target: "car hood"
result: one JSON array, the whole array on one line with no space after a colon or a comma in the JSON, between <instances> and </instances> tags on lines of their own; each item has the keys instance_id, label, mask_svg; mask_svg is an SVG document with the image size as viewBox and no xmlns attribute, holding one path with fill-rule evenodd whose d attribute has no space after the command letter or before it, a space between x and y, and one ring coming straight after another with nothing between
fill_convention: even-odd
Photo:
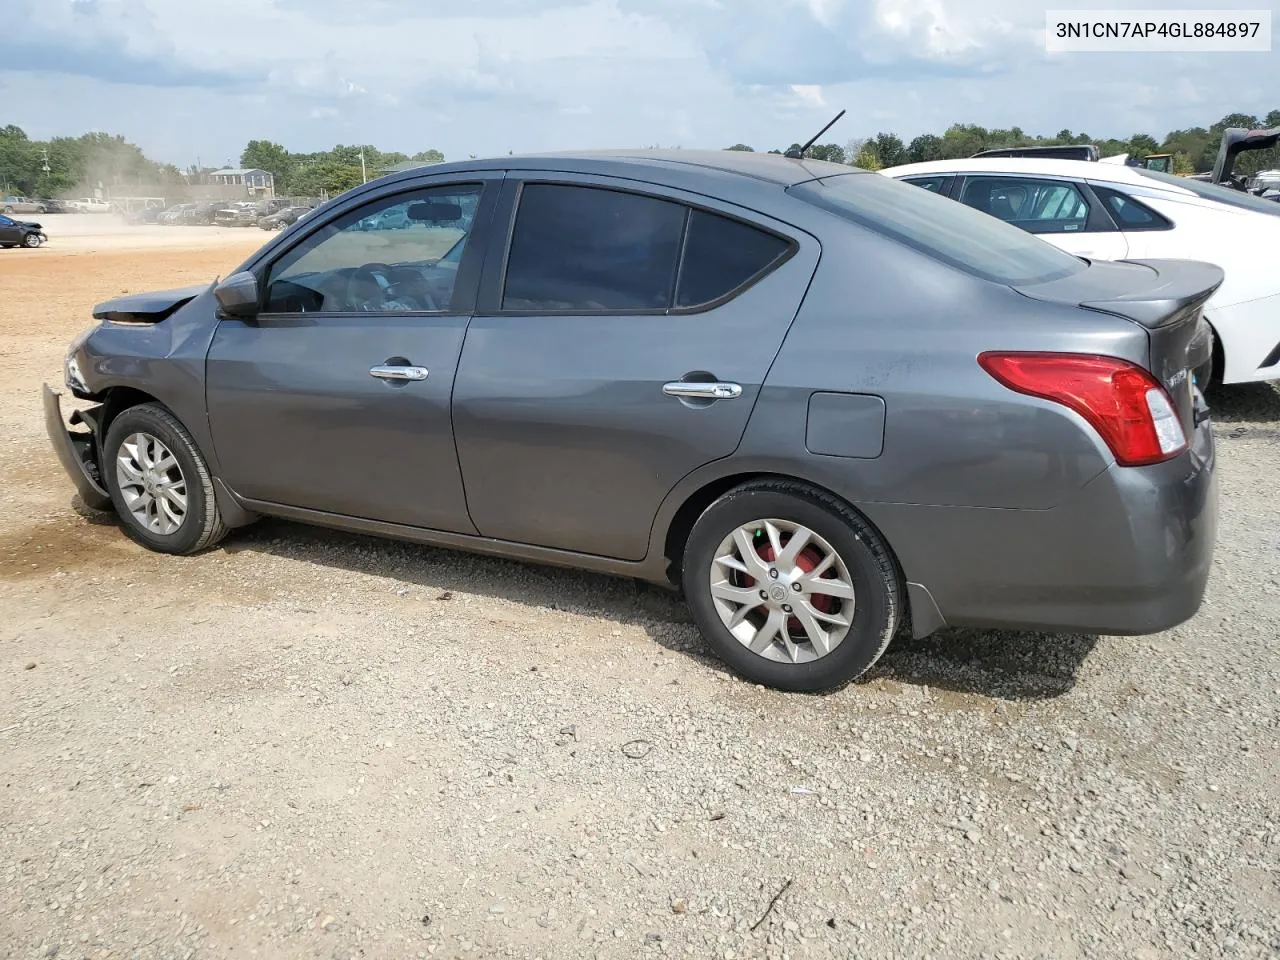
<instances>
[{"instance_id":1,"label":"car hood","mask_svg":"<svg viewBox=\"0 0 1280 960\"><path fill-rule=\"evenodd\" d=\"M157 323L169 316L177 309L210 288L211 284L205 283L184 287L119 297L96 305L92 314L95 319L138 323Z\"/></svg>"},{"instance_id":2,"label":"car hood","mask_svg":"<svg viewBox=\"0 0 1280 960\"><path fill-rule=\"evenodd\" d=\"M21 220L11 218L16 226L38 229L42 229L42 225L37 222Z\"/></svg>"}]
</instances>

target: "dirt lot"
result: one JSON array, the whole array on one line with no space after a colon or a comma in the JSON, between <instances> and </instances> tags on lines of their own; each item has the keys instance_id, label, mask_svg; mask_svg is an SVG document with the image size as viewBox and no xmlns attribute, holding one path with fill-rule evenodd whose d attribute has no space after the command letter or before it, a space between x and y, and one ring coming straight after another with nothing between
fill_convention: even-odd
<instances>
[{"instance_id":1,"label":"dirt lot","mask_svg":"<svg viewBox=\"0 0 1280 960\"><path fill-rule=\"evenodd\" d=\"M249 230L206 247L92 252L88 246L0 252L0 908L0 957L760 957L1274 957L1280 955L1280 555L1280 395L1261 386L1214 397L1224 497L1217 564L1205 608L1191 624L1151 638L1053 637L958 631L892 646L871 679L829 697L784 696L739 682L706 656L682 607L668 596L624 582L262 521L196 559L153 556L126 539L107 517L81 515L44 437L38 395L41 379L58 382L65 342L88 323L91 304L108 296L225 276L264 235Z\"/></svg>"}]
</instances>

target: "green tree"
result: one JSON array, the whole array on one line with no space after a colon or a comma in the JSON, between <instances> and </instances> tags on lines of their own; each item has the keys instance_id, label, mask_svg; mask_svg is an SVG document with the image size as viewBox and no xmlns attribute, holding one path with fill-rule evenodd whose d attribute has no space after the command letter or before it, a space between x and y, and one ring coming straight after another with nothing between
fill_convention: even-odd
<instances>
[{"instance_id":1,"label":"green tree","mask_svg":"<svg viewBox=\"0 0 1280 960\"><path fill-rule=\"evenodd\" d=\"M316 196L326 193L332 196L342 193L362 183L362 175L358 160L355 164L344 163L339 160L327 157L299 165L291 174L288 182L289 192L304 196Z\"/></svg>"},{"instance_id":2,"label":"green tree","mask_svg":"<svg viewBox=\"0 0 1280 960\"><path fill-rule=\"evenodd\" d=\"M444 162L446 156L440 151L434 148L414 154L410 159L425 163L437 163Z\"/></svg>"},{"instance_id":3,"label":"green tree","mask_svg":"<svg viewBox=\"0 0 1280 960\"><path fill-rule=\"evenodd\" d=\"M875 139L870 139L863 144L853 161L853 165L865 170L874 171L880 170L885 166L878 154Z\"/></svg>"},{"instance_id":4,"label":"green tree","mask_svg":"<svg viewBox=\"0 0 1280 960\"><path fill-rule=\"evenodd\" d=\"M844 148L834 142L823 145L815 145L810 148L807 155L809 158L842 164L846 164L847 160Z\"/></svg>"},{"instance_id":5,"label":"green tree","mask_svg":"<svg viewBox=\"0 0 1280 960\"><path fill-rule=\"evenodd\" d=\"M261 169L272 173L278 179L286 178L293 165L293 160L288 150L279 144L268 140L250 140L240 156L241 166L246 169Z\"/></svg>"},{"instance_id":6,"label":"green tree","mask_svg":"<svg viewBox=\"0 0 1280 960\"><path fill-rule=\"evenodd\" d=\"M750 146L741 143L738 143L724 149L729 151L750 152L754 152L754 149Z\"/></svg>"},{"instance_id":7,"label":"green tree","mask_svg":"<svg viewBox=\"0 0 1280 960\"><path fill-rule=\"evenodd\" d=\"M924 134L914 138L907 147L907 162L922 162L943 159L943 142L940 138L932 134Z\"/></svg>"},{"instance_id":8,"label":"green tree","mask_svg":"<svg viewBox=\"0 0 1280 960\"><path fill-rule=\"evenodd\" d=\"M1139 158L1150 154L1162 152L1159 144L1154 137L1144 134L1135 134L1128 142L1128 152Z\"/></svg>"},{"instance_id":9,"label":"green tree","mask_svg":"<svg viewBox=\"0 0 1280 960\"><path fill-rule=\"evenodd\" d=\"M892 133L881 132L876 134L873 139L875 154L882 168L896 166L906 161L906 148L900 138Z\"/></svg>"}]
</instances>

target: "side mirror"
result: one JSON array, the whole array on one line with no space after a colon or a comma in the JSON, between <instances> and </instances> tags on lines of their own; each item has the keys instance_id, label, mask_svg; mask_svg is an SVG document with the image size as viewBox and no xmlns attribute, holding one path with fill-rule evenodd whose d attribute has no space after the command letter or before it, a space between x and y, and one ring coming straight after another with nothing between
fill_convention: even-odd
<instances>
[{"instance_id":1,"label":"side mirror","mask_svg":"<svg viewBox=\"0 0 1280 960\"><path fill-rule=\"evenodd\" d=\"M250 272L245 271L232 274L215 287L214 294L224 315L236 319L252 319L259 311L259 289L256 276Z\"/></svg>"}]
</instances>

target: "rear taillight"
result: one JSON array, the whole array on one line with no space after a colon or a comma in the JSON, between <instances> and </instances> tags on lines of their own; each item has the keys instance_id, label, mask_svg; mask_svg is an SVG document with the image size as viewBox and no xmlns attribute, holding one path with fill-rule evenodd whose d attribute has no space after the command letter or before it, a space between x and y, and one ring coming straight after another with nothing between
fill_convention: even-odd
<instances>
[{"instance_id":1,"label":"rear taillight","mask_svg":"<svg viewBox=\"0 0 1280 960\"><path fill-rule=\"evenodd\" d=\"M1167 392L1148 371L1127 361L1103 356L1061 353L1011 353L989 352L979 355L978 362L995 379L1013 391L1058 402L1075 411L1097 430L1121 466L1147 465L1170 459L1187 449L1185 432Z\"/></svg>"}]
</instances>

